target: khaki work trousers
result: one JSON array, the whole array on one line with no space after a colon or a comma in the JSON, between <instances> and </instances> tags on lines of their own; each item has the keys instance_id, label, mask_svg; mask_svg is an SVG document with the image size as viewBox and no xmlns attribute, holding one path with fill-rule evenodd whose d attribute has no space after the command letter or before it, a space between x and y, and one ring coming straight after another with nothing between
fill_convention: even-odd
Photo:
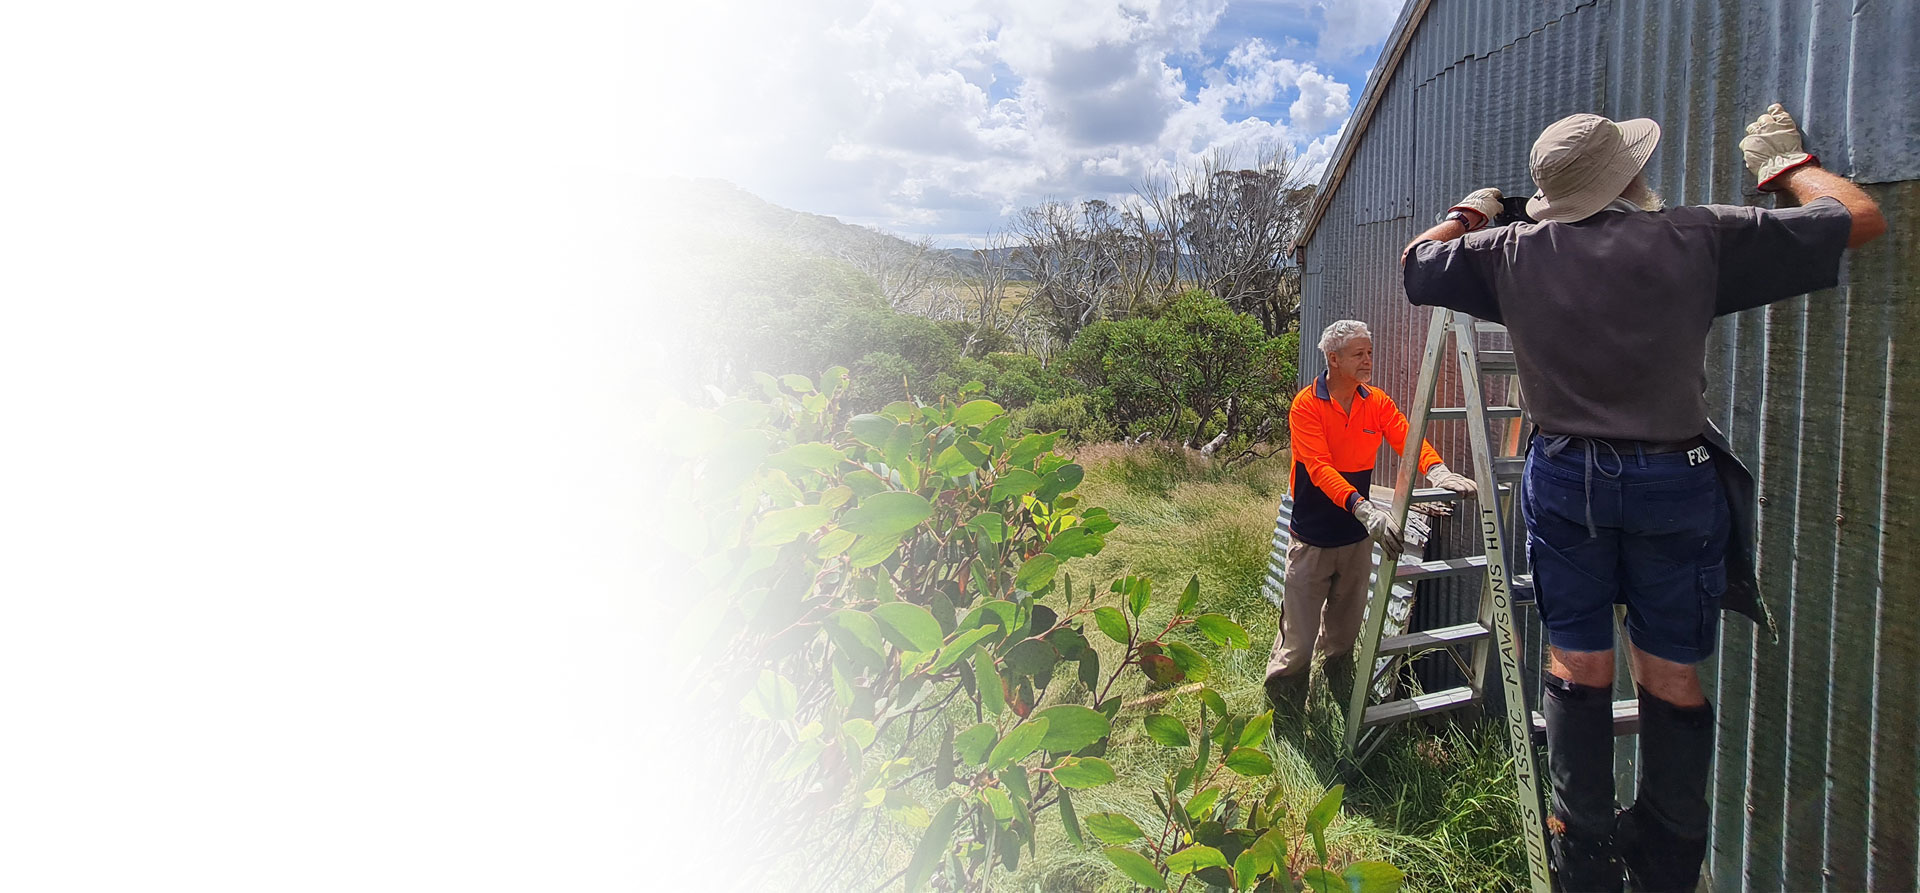
<instances>
[{"instance_id":1,"label":"khaki work trousers","mask_svg":"<svg viewBox=\"0 0 1920 893\"><path fill-rule=\"evenodd\" d=\"M1354 649L1370 593L1369 581L1374 543L1369 538L1347 546L1323 548L1292 540L1287 553L1280 628L1266 669L1267 678L1308 673L1315 650L1329 659L1347 655Z\"/></svg>"}]
</instances>

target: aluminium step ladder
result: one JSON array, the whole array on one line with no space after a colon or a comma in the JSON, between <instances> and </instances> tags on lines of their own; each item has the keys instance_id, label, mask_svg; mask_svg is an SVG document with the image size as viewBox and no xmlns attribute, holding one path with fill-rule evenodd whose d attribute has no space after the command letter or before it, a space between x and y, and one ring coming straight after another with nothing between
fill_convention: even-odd
<instances>
[{"instance_id":1,"label":"aluminium step ladder","mask_svg":"<svg viewBox=\"0 0 1920 893\"><path fill-rule=\"evenodd\" d=\"M1534 756L1534 722L1525 700L1514 619L1517 590L1509 548L1515 523L1502 506L1512 509L1521 468L1517 451L1523 411L1519 406L1487 406L1483 394L1482 376L1515 377L1517 371L1511 351L1480 351L1478 334L1505 330L1444 308L1433 309L1418 384L1409 411L1409 431L1390 510L1395 521L1404 525L1411 504L1460 498L1442 488L1414 488L1418 451L1430 420L1467 422L1472 456L1471 473L1479 493L1474 521L1481 535L1482 555L1424 561L1400 558L1376 584L1357 647L1356 667L1371 667L1372 676L1352 688L1343 749L1356 765L1376 750L1396 723L1482 703L1489 658L1497 651L1528 863L1531 888L1538 893L1550 890L1540 783ZM1475 621L1446 628L1383 636L1386 604L1392 581L1413 582L1449 576L1478 576L1485 580ZM1437 651L1448 655L1465 674L1466 685L1396 698L1398 669L1420 655ZM1466 406L1436 409L1432 404L1448 335L1452 335ZM1490 441L1489 421L1512 420L1503 455L1495 457Z\"/></svg>"}]
</instances>

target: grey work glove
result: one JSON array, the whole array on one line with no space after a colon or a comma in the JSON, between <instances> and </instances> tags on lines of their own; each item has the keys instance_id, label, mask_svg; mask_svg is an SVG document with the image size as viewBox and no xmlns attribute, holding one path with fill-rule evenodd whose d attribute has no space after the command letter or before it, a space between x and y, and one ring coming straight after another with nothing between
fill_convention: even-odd
<instances>
[{"instance_id":1,"label":"grey work glove","mask_svg":"<svg viewBox=\"0 0 1920 893\"><path fill-rule=\"evenodd\" d=\"M1499 189L1489 187L1474 191L1449 208L1448 211L1460 210L1479 215L1480 224L1468 226L1469 230L1479 229L1487 225L1504 210L1501 202L1502 194Z\"/></svg>"},{"instance_id":2,"label":"grey work glove","mask_svg":"<svg viewBox=\"0 0 1920 893\"><path fill-rule=\"evenodd\" d=\"M1775 103L1746 128L1747 135L1739 143L1747 167L1756 177L1760 191L1770 191L1777 188L1772 182L1786 172L1810 163L1817 163L1817 158L1804 150L1802 134L1793 118L1779 103Z\"/></svg>"},{"instance_id":3,"label":"grey work glove","mask_svg":"<svg viewBox=\"0 0 1920 893\"><path fill-rule=\"evenodd\" d=\"M1353 514L1366 528L1371 539L1380 545L1388 560L1398 559L1404 548L1403 535L1399 526L1392 520L1387 509L1378 505L1367 499L1363 498L1356 502L1353 508Z\"/></svg>"},{"instance_id":4,"label":"grey work glove","mask_svg":"<svg viewBox=\"0 0 1920 893\"><path fill-rule=\"evenodd\" d=\"M1473 480L1450 470L1442 463L1437 463L1427 471L1427 478L1432 486L1445 489L1465 497L1470 497L1476 494L1477 488Z\"/></svg>"}]
</instances>

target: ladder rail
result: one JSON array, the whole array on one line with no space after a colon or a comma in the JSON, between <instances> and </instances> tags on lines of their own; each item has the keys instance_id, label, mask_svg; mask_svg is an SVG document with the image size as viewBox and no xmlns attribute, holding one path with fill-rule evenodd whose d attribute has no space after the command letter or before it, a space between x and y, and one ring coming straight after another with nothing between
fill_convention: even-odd
<instances>
[{"instance_id":1,"label":"ladder rail","mask_svg":"<svg viewBox=\"0 0 1920 893\"><path fill-rule=\"evenodd\" d=\"M1429 412L1436 387L1441 355L1445 343L1446 326L1452 311L1436 307L1431 318L1419 379L1411 406L1407 439L1403 444L1390 515L1403 529L1410 506L1419 453L1419 446L1424 440ZM1378 646L1384 625L1398 562L1383 555L1355 657L1356 679L1373 679ZM1344 752L1356 756L1368 698L1372 685L1355 684L1351 693L1344 733Z\"/></svg>"},{"instance_id":2,"label":"ladder rail","mask_svg":"<svg viewBox=\"0 0 1920 893\"><path fill-rule=\"evenodd\" d=\"M1482 620L1492 620L1493 640L1474 643L1474 686L1482 684L1489 646L1498 646L1501 678L1520 809L1522 840L1527 853L1531 888L1536 893L1550 893L1550 884L1546 856L1546 827L1542 814L1538 772L1532 742L1532 716L1525 703L1513 614L1510 566L1507 559L1507 535L1492 467L1490 439L1481 388L1474 324L1470 317L1455 320L1455 337L1466 398L1474 476L1480 493L1478 520L1486 557Z\"/></svg>"}]
</instances>

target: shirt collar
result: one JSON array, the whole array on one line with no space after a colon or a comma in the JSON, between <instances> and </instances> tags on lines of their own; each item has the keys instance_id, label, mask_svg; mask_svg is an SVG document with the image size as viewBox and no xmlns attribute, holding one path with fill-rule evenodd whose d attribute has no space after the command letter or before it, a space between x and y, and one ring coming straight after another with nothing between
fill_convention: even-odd
<instances>
[{"instance_id":1,"label":"shirt collar","mask_svg":"<svg viewBox=\"0 0 1920 893\"><path fill-rule=\"evenodd\" d=\"M1322 372L1316 378L1314 387L1315 397L1324 400L1331 400L1330 391L1328 385L1326 372ZM1365 384L1356 384L1357 396L1361 399L1366 399L1369 395L1369 390Z\"/></svg>"},{"instance_id":2,"label":"shirt collar","mask_svg":"<svg viewBox=\"0 0 1920 893\"><path fill-rule=\"evenodd\" d=\"M1623 197L1616 197L1601 209L1601 211L1613 211L1640 212L1643 210L1639 206Z\"/></svg>"}]
</instances>

